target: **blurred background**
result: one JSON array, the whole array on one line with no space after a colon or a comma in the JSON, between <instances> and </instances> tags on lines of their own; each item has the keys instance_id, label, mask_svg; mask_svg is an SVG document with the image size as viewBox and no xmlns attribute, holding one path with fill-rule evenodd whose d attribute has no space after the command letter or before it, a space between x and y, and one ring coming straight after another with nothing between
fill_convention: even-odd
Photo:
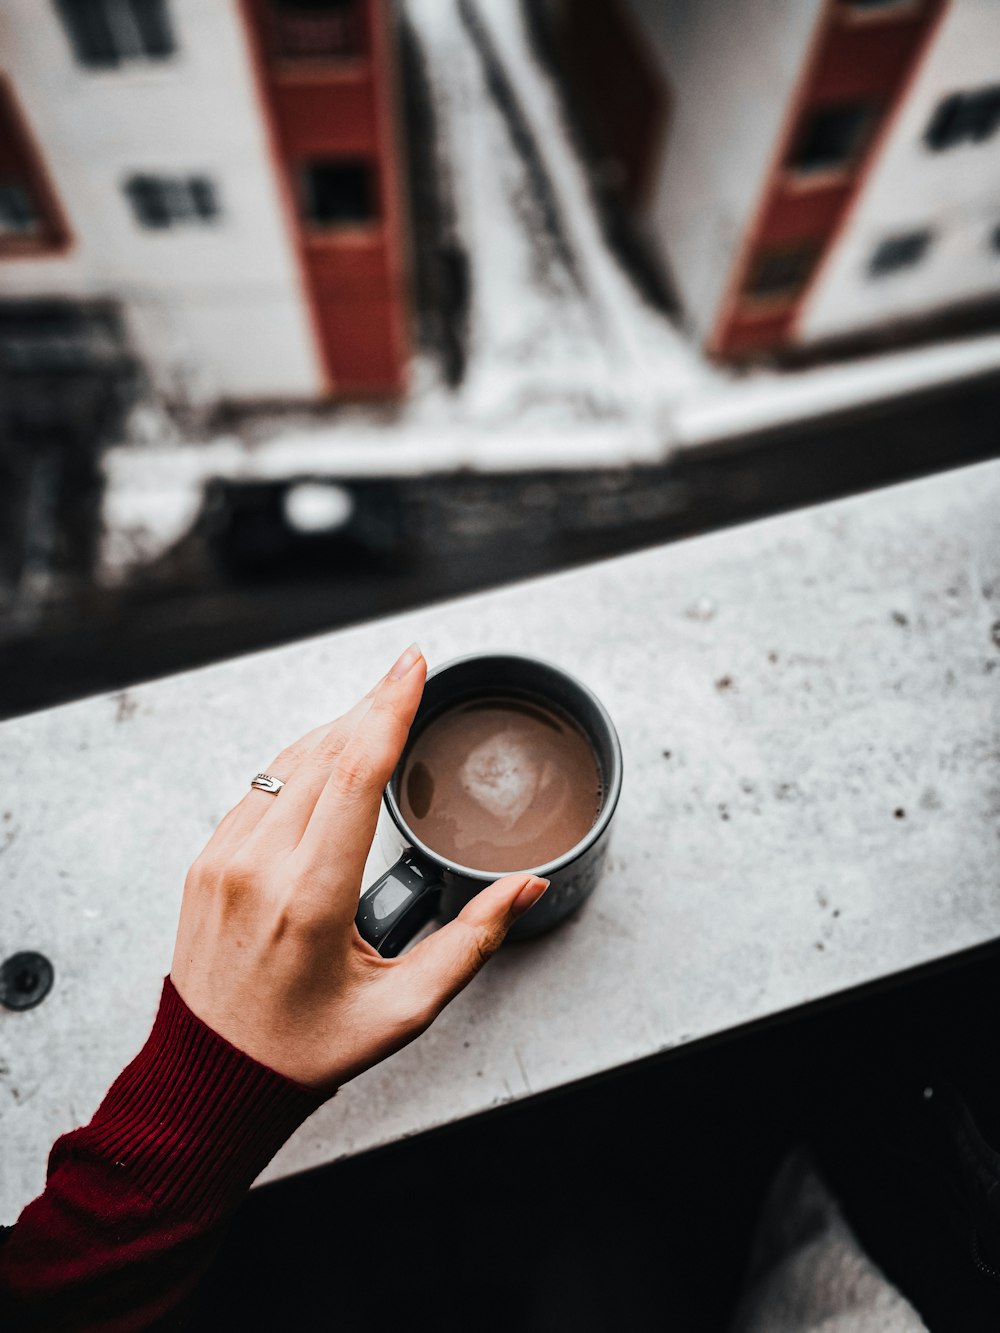
<instances>
[{"instance_id":1,"label":"blurred background","mask_svg":"<svg viewBox=\"0 0 1000 1333\"><path fill-rule=\"evenodd\" d=\"M1000 6L980 0L0 0L0 715L7 716L466 591L995 455L1000 426Z\"/></svg>"}]
</instances>

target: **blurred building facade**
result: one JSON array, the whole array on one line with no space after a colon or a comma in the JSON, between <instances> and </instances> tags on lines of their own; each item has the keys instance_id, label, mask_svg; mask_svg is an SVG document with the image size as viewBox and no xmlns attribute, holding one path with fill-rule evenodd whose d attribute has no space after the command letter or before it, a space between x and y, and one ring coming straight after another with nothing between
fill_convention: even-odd
<instances>
[{"instance_id":1,"label":"blurred building facade","mask_svg":"<svg viewBox=\"0 0 1000 1333\"><path fill-rule=\"evenodd\" d=\"M309 400L335 395L396 395L403 389L408 351L407 270L393 33L387 0L50 0L6 0L0 12L0 361L22 371L86 345L90 326L106 341L112 330L166 400L203 407L225 400Z\"/></svg>"},{"instance_id":2,"label":"blurred building facade","mask_svg":"<svg viewBox=\"0 0 1000 1333\"><path fill-rule=\"evenodd\" d=\"M691 331L711 354L728 360L777 349L822 349L996 319L1000 301L1000 7L992 0L590 0L544 0L591 137L614 167L650 245L669 272Z\"/></svg>"}]
</instances>

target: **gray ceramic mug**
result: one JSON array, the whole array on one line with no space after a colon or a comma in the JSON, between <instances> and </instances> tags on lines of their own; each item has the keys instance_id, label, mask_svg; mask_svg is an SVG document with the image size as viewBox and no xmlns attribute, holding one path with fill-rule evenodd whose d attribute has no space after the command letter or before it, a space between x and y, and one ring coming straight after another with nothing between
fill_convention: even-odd
<instances>
[{"instance_id":1,"label":"gray ceramic mug","mask_svg":"<svg viewBox=\"0 0 1000 1333\"><path fill-rule=\"evenodd\" d=\"M523 938L545 932L579 907L593 890L599 880L607 852L609 829L622 786L622 759L620 743L610 716L595 695L583 684L559 668L537 659L512 655L475 655L454 660L430 671L410 735L413 740L433 717L461 702L481 696L505 696L543 705L567 716L587 736L599 767L602 795L597 820L582 840L563 854L537 867L513 866L499 873L525 869L550 880L550 887L537 904L511 928L508 938ZM384 805L391 823L387 832L398 859L386 873L362 895L355 920L360 935L386 957L395 956L430 919L452 920L472 897L499 876L454 863L423 842L408 825L397 799L409 743L384 793Z\"/></svg>"}]
</instances>

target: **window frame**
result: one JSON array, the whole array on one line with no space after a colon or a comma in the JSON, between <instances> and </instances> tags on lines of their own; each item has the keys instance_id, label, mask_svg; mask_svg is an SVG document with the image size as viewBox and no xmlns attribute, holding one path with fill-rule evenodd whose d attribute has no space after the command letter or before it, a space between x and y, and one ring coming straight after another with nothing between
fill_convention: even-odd
<instances>
[{"instance_id":1,"label":"window frame","mask_svg":"<svg viewBox=\"0 0 1000 1333\"><path fill-rule=\"evenodd\" d=\"M359 154L349 155L319 155L301 159L296 166L296 197L298 201L300 225L307 236L314 239L333 238L349 233L369 234L384 226L384 204L380 165L374 157ZM339 166L361 166L367 174L371 208L371 216L361 219L348 219L325 222L316 219L312 208L313 186L310 173L316 165Z\"/></svg>"},{"instance_id":2,"label":"window frame","mask_svg":"<svg viewBox=\"0 0 1000 1333\"><path fill-rule=\"evenodd\" d=\"M16 175L0 172L0 238L4 241L30 239L37 238L44 227L44 219L33 192L24 178ZM17 209L6 210L3 203L7 200L18 200L27 225L6 225L8 217L12 218Z\"/></svg>"},{"instance_id":3,"label":"window frame","mask_svg":"<svg viewBox=\"0 0 1000 1333\"><path fill-rule=\"evenodd\" d=\"M919 267L932 249L936 233L932 227L923 227L883 237L877 244L868 259L865 270L868 281L880 281ZM879 256L893 245L899 246L913 241L919 241L915 258L893 263L888 267L880 266Z\"/></svg>"},{"instance_id":4,"label":"window frame","mask_svg":"<svg viewBox=\"0 0 1000 1333\"><path fill-rule=\"evenodd\" d=\"M280 0L255 0L260 25L269 58L284 70L310 69L330 65L349 68L367 60L370 55L370 39L366 12L362 0L346 0L326 15L319 6L313 13L305 6L296 14L294 2L284 6Z\"/></svg>"},{"instance_id":5,"label":"window frame","mask_svg":"<svg viewBox=\"0 0 1000 1333\"><path fill-rule=\"evenodd\" d=\"M91 73L118 71L127 68L155 66L175 58L178 48L175 25L170 19L170 0L50 0L66 36L76 67ZM106 47L103 55L93 47L88 50L87 24L93 22L91 17L83 19L83 6L90 6L104 30ZM158 26L162 50L150 35ZM142 6L148 6L151 12L142 18L140 14ZM126 36L131 37L132 49L127 49L129 44Z\"/></svg>"},{"instance_id":6,"label":"window frame","mask_svg":"<svg viewBox=\"0 0 1000 1333\"><path fill-rule=\"evenodd\" d=\"M28 231L0 231L0 261L19 258L34 259L57 256L65 252L71 244L70 228L34 139L9 80L0 72L0 178L22 191L36 214L39 225Z\"/></svg>"},{"instance_id":7,"label":"window frame","mask_svg":"<svg viewBox=\"0 0 1000 1333\"><path fill-rule=\"evenodd\" d=\"M121 190L130 208L133 222L143 232L167 233L194 227L214 226L221 221L223 214L216 178L208 172L196 171L180 174L145 171L132 171L122 179ZM162 220L154 220L158 212ZM183 201L183 206L177 207L178 201Z\"/></svg>"},{"instance_id":8,"label":"window frame","mask_svg":"<svg viewBox=\"0 0 1000 1333\"><path fill-rule=\"evenodd\" d=\"M880 3L869 5L855 3L855 0L837 0L837 11L845 22L852 25L863 25L892 22L916 17L923 13L927 0L884 0Z\"/></svg>"},{"instance_id":9,"label":"window frame","mask_svg":"<svg viewBox=\"0 0 1000 1333\"><path fill-rule=\"evenodd\" d=\"M825 185L848 178L859 168L876 137L883 118L884 104L875 98L819 102L802 108L782 166L782 173L786 180L796 187L808 188L815 185ZM812 167L799 165L794 156L800 151L810 127L820 115L849 108L861 110L862 117L848 156L839 163Z\"/></svg>"},{"instance_id":10,"label":"window frame","mask_svg":"<svg viewBox=\"0 0 1000 1333\"><path fill-rule=\"evenodd\" d=\"M740 283L737 302L737 308L741 314L770 314L792 307L805 293L817 271L822 258L823 246L818 239L805 238L785 243L759 246L750 257ZM800 280L795 284L782 289L761 292L753 290L752 284L767 261L783 256L789 256L800 253L807 257L807 265Z\"/></svg>"},{"instance_id":11,"label":"window frame","mask_svg":"<svg viewBox=\"0 0 1000 1333\"><path fill-rule=\"evenodd\" d=\"M957 91L948 94L940 99L935 106L922 136L922 143L926 150L935 154L949 152L959 148L980 146L992 140L1000 130L1000 82L975 90ZM947 114L946 108L954 107L957 116L962 116L962 102L988 101L993 103L993 123L988 132L980 135L973 132L967 127L961 135L944 143L935 143L932 138L936 126Z\"/></svg>"}]
</instances>

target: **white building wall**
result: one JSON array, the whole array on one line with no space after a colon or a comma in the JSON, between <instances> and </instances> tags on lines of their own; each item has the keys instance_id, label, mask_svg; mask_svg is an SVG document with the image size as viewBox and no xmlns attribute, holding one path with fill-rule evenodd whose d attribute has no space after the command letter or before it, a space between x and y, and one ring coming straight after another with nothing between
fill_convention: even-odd
<instances>
[{"instance_id":1,"label":"white building wall","mask_svg":"<svg viewBox=\"0 0 1000 1333\"><path fill-rule=\"evenodd\" d=\"M995 0L951 0L895 121L834 249L824 264L799 320L798 339L807 343L849 334L896 320L912 319L980 298L1000 297L1000 254L990 246L990 235L1000 224L1000 132L983 143L963 143L936 153L924 145L924 135L939 101L951 94L1000 83L1000 4ZM867 269L878 244L890 236L926 227L935 233L929 249L916 266L874 278Z\"/></svg>"},{"instance_id":2,"label":"white building wall","mask_svg":"<svg viewBox=\"0 0 1000 1333\"><path fill-rule=\"evenodd\" d=\"M56 295L108 297L122 301L130 333L155 383L164 393L204 405L221 396L258 398L315 396L322 388L322 377L253 76L249 52L235 0L169 0L177 51L167 59L94 70L79 65L50 0L4 0L0 15L0 66L8 73L68 219L74 242L65 257L0 260L0 297ZM133 173L211 177L221 206L218 220L160 229L142 228L122 191L122 181Z\"/></svg>"},{"instance_id":3,"label":"white building wall","mask_svg":"<svg viewBox=\"0 0 1000 1333\"><path fill-rule=\"evenodd\" d=\"M635 18L668 87L671 106L662 158L646 215L648 233L670 272L694 332L703 339L714 325L745 234L761 198L817 22L822 0L621 0Z\"/></svg>"}]
</instances>

